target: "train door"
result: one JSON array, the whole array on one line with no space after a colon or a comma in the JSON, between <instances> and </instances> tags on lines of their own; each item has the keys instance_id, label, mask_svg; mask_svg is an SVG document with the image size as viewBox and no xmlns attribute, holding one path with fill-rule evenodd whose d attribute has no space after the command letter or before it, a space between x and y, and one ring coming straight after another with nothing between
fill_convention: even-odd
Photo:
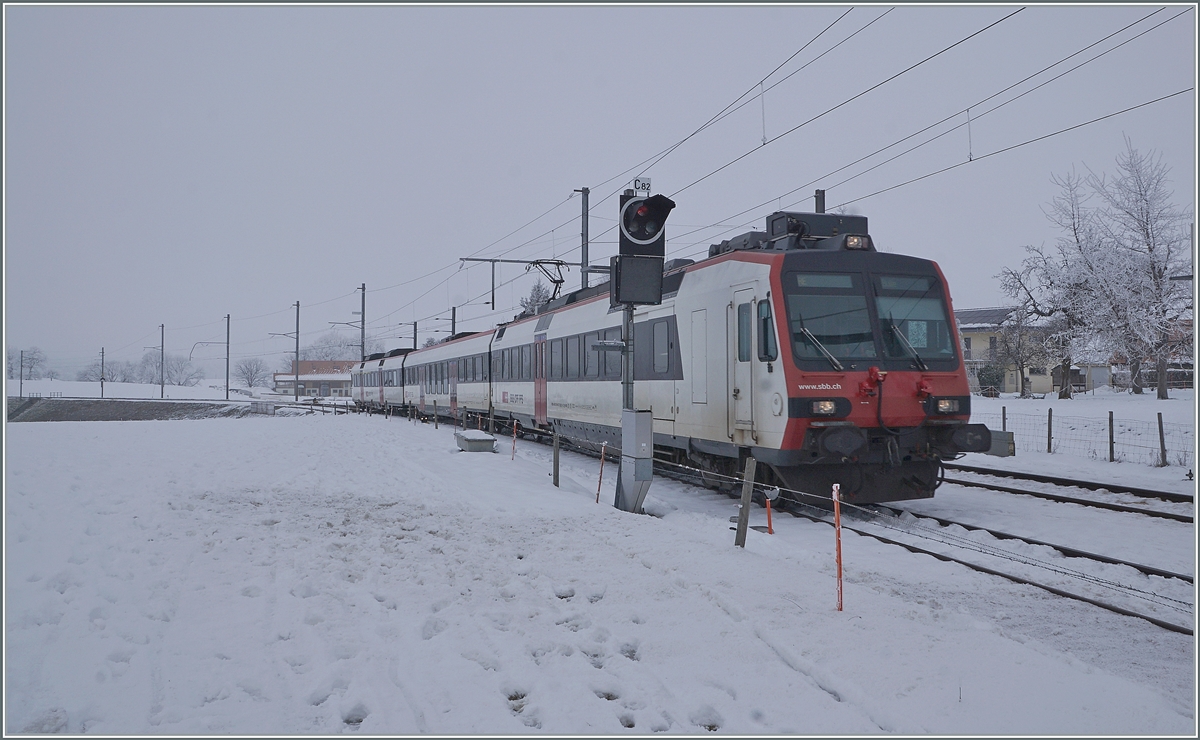
<instances>
[{"instance_id":1,"label":"train door","mask_svg":"<svg viewBox=\"0 0 1200 740\"><path fill-rule=\"evenodd\" d=\"M546 334L537 334L533 348L534 403L534 410L535 422L540 425L547 424L547 403L546 354Z\"/></svg>"},{"instance_id":2,"label":"train door","mask_svg":"<svg viewBox=\"0 0 1200 740\"><path fill-rule=\"evenodd\" d=\"M732 367L729 373L730 436L735 438L738 430L754 431L753 406L753 336L755 291L752 286L734 291L734 301L730 304L729 329L729 355Z\"/></svg>"},{"instance_id":3,"label":"train door","mask_svg":"<svg viewBox=\"0 0 1200 740\"><path fill-rule=\"evenodd\" d=\"M452 416L457 416L457 393L458 371L459 363L456 359L448 362L449 383L450 411Z\"/></svg>"},{"instance_id":4,"label":"train door","mask_svg":"<svg viewBox=\"0 0 1200 740\"><path fill-rule=\"evenodd\" d=\"M423 365L418 368L418 372L419 406L420 412L425 413L425 394L427 382L427 373L428 365Z\"/></svg>"}]
</instances>

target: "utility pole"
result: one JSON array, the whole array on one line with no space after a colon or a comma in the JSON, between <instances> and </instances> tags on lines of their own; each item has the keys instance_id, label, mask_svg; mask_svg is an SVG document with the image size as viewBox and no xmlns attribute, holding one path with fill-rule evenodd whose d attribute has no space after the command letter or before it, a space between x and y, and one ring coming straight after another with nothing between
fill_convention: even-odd
<instances>
[{"instance_id":1,"label":"utility pole","mask_svg":"<svg viewBox=\"0 0 1200 740\"><path fill-rule=\"evenodd\" d=\"M226 370L225 393L225 400L229 401L230 375L230 316L228 313L226 317L227 325L226 354Z\"/></svg>"},{"instance_id":2,"label":"utility pole","mask_svg":"<svg viewBox=\"0 0 1200 740\"><path fill-rule=\"evenodd\" d=\"M100 394L100 396L103 400L104 396L105 368L105 351L102 346L101 354Z\"/></svg>"},{"instance_id":3,"label":"utility pole","mask_svg":"<svg viewBox=\"0 0 1200 740\"><path fill-rule=\"evenodd\" d=\"M300 303L298 300L295 305L296 309L295 354L294 360L295 364L294 385L294 402L298 402L299 355L300 319Z\"/></svg>"},{"instance_id":4,"label":"utility pole","mask_svg":"<svg viewBox=\"0 0 1200 740\"><path fill-rule=\"evenodd\" d=\"M452 339L456 332L456 307L452 306L451 310L452 314L451 319L451 327L450 338Z\"/></svg>"},{"instance_id":5,"label":"utility pole","mask_svg":"<svg viewBox=\"0 0 1200 740\"><path fill-rule=\"evenodd\" d=\"M582 193L581 264L581 288L585 290L588 286L588 268L589 264L588 257L589 238L588 234L589 220L588 198L590 190L586 187L574 191Z\"/></svg>"},{"instance_id":6,"label":"utility pole","mask_svg":"<svg viewBox=\"0 0 1200 740\"><path fill-rule=\"evenodd\" d=\"M299 373L299 341L300 333L299 329L300 325L300 303L298 300L294 305L296 309L296 331L294 333L270 333L270 336L280 336L295 337L295 354L293 362L294 378L294 401L298 403Z\"/></svg>"},{"instance_id":7,"label":"utility pole","mask_svg":"<svg viewBox=\"0 0 1200 740\"><path fill-rule=\"evenodd\" d=\"M20 353L19 387L19 397L23 399L23 381L24 377L23 360L23 349Z\"/></svg>"},{"instance_id":8,"label":"utility pole","mask_svg":"<svg viewBox=\"0 0 1200 740\"><path fill-rule=\"evenodd\" d=\"M160 399L165 399L165 325L160 325Z\"/></svg>"},{"instance_id":9,"label":"utility pole","mask_svg":"<svg viewBox=\"0 0 1200 740\"><path fill-rule=\"evenodd\" d=\"M366 360L365 347L365 283L363 283L360 289L362 292L362 302L360 311L352 311L352 315L359 315L361 319L357 322L328 322L332 325L345 325L360 328L360 362Z\"/></svg>"},{"instance_id":10,"label":"utility pole","mask_svg":"<svg viewBox=\"0 0 1200 740\"><path fill-rule=\"evenodd\" d=\"M414 350L418 349L417 328L417 321L412 322L413 326L414 335L413 340L413 348Z\"/></svg>"}]
</instances>

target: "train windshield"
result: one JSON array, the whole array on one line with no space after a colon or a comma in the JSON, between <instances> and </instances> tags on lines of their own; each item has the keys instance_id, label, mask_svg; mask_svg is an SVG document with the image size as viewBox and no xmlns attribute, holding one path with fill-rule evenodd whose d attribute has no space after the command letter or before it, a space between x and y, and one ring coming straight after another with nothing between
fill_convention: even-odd
<instances>
[{"instance_id":1,"label":"train windshield","mask_svg":"<svg viewBox=\"0 0 1200 740\"><path fill-rule=\"evenodd\" d=\"M825 360L832 358L876 358L877 353L862 275L851 273L791 273L787 279L788 284L786 294L789 324L796 356L802 359Z\"/></svg>"},{"instance_id":2,"label":"train windshield","mask_svg":"<svg viewBox=\"0 0 1200 740\"><path fill-rule=\"evenodd\" d=\"M876 307L879 316L884 356L890 358L910 358L923 365L924 361L955 359L955 343L953 339L945 305L938 280L934 276L878 275L873 278Z\"/></svg>"}]
</instances>

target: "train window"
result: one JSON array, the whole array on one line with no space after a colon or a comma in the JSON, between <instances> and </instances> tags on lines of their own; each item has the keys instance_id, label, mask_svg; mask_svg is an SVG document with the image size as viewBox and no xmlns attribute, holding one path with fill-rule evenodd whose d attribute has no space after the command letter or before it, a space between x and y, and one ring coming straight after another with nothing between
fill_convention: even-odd
<instances>
[{"instance_id":1,"label":"train window","mask_svg":"<svg viewBox=\"0 0 1200 740\"><path fill-rule=\"evenodd\" d=\"M955 346L938 282L932 276L877 276L875 285L876 299L885 356L896 358L913 358L919 361L953 359L955 355Z\"/></svg>"},{"instance_id":2,"label":"train window","mask_svg":"<svg viewBox=\"0 0 1200 740\"><path fill-rule=\"evenodd\" d=\"M652 328L653 354L653 373L667 373L669 369L669 359L668 324L666 320L659 320L654 323Z\"/></svg>"},{"instance_id":3,"label":"train window","mask_svg":"<svg viewBox=\"0 0 1200 740\"><path fill-rule=\"evenodd\" d=\"M751 310L749 302L737 305L737 362L749 362L751 358L752 333Z\"/></svg>"},{"instance_id":4,"label":"train window","mask_svg":"<svg viewBox=\"0 0 1200 740\"><path fill-rule=\"evenodd\" d=\"M566 377L572 379L576 379L580 377L579 369L580 351L580 341L579 336L573 336L566 339Z\"/></svg>"},{"instance_id":5,"label":"train window","mask_svg":"<svg viewBox=\"0 0 1200 740\"><path fill-rule=\"evenodd\" d=\"M608 351L603 353L605 358L605 377L612 379L619 379L621 375L621 365L622 353L615 351ZM605 330L604 337L606 341L621 341L621 331L620 327L616 327Z\"/></svg>"},{"instance_id":6,"label":"train window","mask_svg":"<svg viewBox=\"0 0 1200 740\"><path fill-rule=\"evenodd\" d=\"M532 345L523 345L521 348L521 378L524 380L532 380L532 360L531 362L532 349Z\"/></svg>"},{"instance_id":7,"label":"train window","mask_svg":"<svg viewBox=\"0 0 1200 740\"><path fill-rule=\"evenodd\" d=\"M584 370L585 377L591 378L595 378L599 377L600 369L600 353L592 347L599 339L599 333L594 332L584 335L584 342L585 363Z\"/></svg>"},{"instance_id":8,"label":"train window","mask_svg":"<svg viewBox=\"0 0 1200 740\"><path fill-rule=\"evenodd\" d=\"M854 274L816 273L792 273L785 281L788 326L792 337L793 352L798 359L815 361L830 364L828 357L843 358L874 358L878 356L865 292L860 275Z\"/></svg>"},{"instance_id":9,"label":"train window","mask_svg":"<svg viewBox=\"0 0 1200 740\"><path fill-rule=\"evenodd\" d=\"M550 372L549 377L552 379L559 379L563 377L563 339L555 339L550 341Z\"/></svg>"},{"instance_id":10,"label":"train window","mask_svg":"<svg viewBox=\"0 0 1200 740\"><path fill-rule=\"evenodd\" d=\"M758 357L760 361L773 361L777 359L777 347L772 317L770 300L761 300L758 304Z\"/></svg>"}]
</instances>

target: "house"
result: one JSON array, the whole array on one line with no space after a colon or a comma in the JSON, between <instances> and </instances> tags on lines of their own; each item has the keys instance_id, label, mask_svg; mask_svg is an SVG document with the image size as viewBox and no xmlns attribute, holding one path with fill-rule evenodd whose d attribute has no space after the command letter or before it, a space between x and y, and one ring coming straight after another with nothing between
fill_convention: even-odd
<instances>
[{"instance_id":1,"label":"house","mask_svg":"<svg viewBox=\"0 0 1200 740\"><path fill-rule=\"evenodd\" d=\"M339 397L351 395L351 382L350 369L359 362L354 360L314 361L301 360L299 364L299 396ZM276 372L273 377L274 392L285 395L295 395L294 386L296 382L296 362L292 361L290 372Z\"/></svg>"},{"instance_id":2,"label":"house","mask_svg":"<svg viewBox=\"0 0 1200 740\"><path fill-rule=\"evenodd\" d=\"M1005 322L1011 321L1017 309L1013 307L991 307L955 310L955 315L961 338L964 361L967 370L971 391L980 392L983 386L979 381L978 374L984 367L1000 365L1002 328ZM1110 383L1110 367L1106 357L1083 354L1073 359L1070 381L1076 390L1090 390ZM1040 394L1057 392L1061 385L1061 371L1059 367L1027 366L1025 370L1026 387L1030 393ZM987 384L999 393L1018 393L1021 389L1021 383L1015 363L1003 363L1003 376L998 384ZM1036 322L1030 327L1035 329Z\"/></svg>"}]
</instances>

